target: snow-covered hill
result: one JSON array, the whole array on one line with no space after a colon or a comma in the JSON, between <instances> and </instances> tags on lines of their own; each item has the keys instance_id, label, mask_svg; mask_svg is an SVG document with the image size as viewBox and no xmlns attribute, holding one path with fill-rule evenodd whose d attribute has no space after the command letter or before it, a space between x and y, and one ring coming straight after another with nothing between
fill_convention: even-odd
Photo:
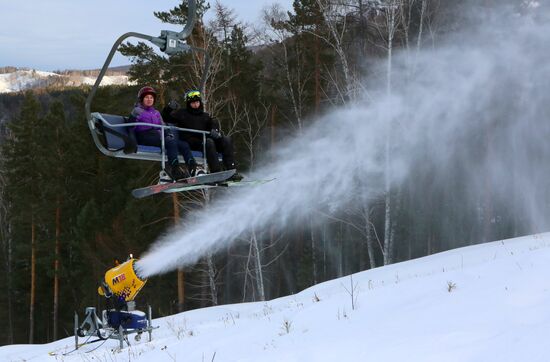
<instances>
[{"instance_id":1,"label":"snow-covered hill","mask_svg":"<svg viewBox=\"0 0 550 362\"><path fill-rule=\"evenodd\" d=\"M88 353L97 344L83 347L78 351L62 356L74 348L74 337L43 345L16 345L0 347L0 360L5 361L234 361L317 361L452 362L481 361L516 362L520 361L541 362L550 361L550 350L546 347L550 325L550 233L546 233L462 248L410 261L370 270L320 284L294 295L266 302L227 305L191 311L155 320L153 324L161 327L153 332L153 342L148 342L145 338L121 350L117 350L118 342L113 340Z\"/></svg>"},{"instance_id":2,"label":"snow-covered hill","mask_svg":"<svg viewBox=\"0 0 550 362\"><path fill-rule=\"evenodd\" d=\"M0 74L0 93L6 93L22 91L29 89L42 88L51 86L66 87L80 86L85 84L90 85L94 84L96 77L92 77L81 74L60 74L42 71L18 69L7 73ZM128 76L124 75L108 75L103 78L101 85L124 85L128 84Z\"/></svg>"}]
</instances>

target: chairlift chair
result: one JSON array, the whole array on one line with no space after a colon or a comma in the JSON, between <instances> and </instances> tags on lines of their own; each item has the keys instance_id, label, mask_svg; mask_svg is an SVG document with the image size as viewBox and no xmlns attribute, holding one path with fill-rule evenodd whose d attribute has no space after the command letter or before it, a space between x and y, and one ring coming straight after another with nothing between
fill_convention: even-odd
<instances>
[{"instance_id":1,"label":"chairlift chair","mask_svg":"<svg viewBox=\"0 0 550 362\"><path fill-rule=\"evenodd\" d=\"M134 32L125 33L116 40L86 100L85 111L88 125L95 145L104 155L111 157L161 162L163 170L165 167L166 157L164 143L164 132L168 129L198 133L203 137L203 148L202 152L193 151L193 155L198 162L203 164L207 172L206 153L206 138L209 132L162 125L155 125L136 122L129 122L129 117L96 112L91 112L91 104L98 88L120 44L128 38L133 37L146 40L157 46L160 50L168 55L192 51L203 52L205 59L205 64L200 84L200 91L203 92L210 63L209 56L205 49L192 46L184 42L190 35L196 20L196 0L188 0L188 20L181 32L162 30L160 36L156 37ZM161 132L161 148L150 146L138 145L132 130L138 125L145 125L159 128ZM183 158L179 155L179 160L183 163Z\"/></svg>"}]
</instances>

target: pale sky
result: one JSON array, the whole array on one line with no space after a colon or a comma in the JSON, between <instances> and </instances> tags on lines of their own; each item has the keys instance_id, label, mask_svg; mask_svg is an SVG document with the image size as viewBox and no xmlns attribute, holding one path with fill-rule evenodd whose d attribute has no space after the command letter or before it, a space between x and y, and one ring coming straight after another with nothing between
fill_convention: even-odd
<instances>
[{"instance_id":1,"label":"pale sky","mask_svg":"<svg viewBox=\"0 0 550 362\"><path fill-rule=\"evenodd\" d=\"M153 11L166 11L178 5L180 0L0 0L0 67L5 66L27 67L41 70L92 69L100 68L116 39L125 32L137 32L155 36L160 35L160 30L170 30L181 31L182 29L161 22L153 16ZM260 23L262 9L278 2L285 9L292 9L292 0L220 0L222 4L232 9L239 20L248 23ZM114 66L130 63L128 59L118 55L110 65ZM212 18L213 10L206 14L207 19ZM212 6L216 0L210 0Z\"/></svg>"}]
</instances>

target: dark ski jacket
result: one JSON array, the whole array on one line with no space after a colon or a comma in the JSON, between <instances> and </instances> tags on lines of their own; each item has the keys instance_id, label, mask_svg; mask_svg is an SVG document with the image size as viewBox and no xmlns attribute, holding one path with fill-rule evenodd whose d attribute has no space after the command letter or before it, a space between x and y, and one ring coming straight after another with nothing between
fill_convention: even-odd
<instances>
[{"instance_id":1,"label":"dark ski jacket","mask_svg":"<svg viewBox=\"0 0 550 362\"><path fill-rule=\"evenodd\" d=\"M203 111L202 104L200 108L196 110L193 109L189 110L185 108L180 108L176 110L173 110L168 106L163 109L162 114L164 121L167 123L175 125L176 127L192 129L209 132L214 129L219 131L219 122L208 114L208 113ZM180 139L188 141L193 139L202 141L202 135L198 133L186 132L180 132Z\"/></svg>"}]
</instances>

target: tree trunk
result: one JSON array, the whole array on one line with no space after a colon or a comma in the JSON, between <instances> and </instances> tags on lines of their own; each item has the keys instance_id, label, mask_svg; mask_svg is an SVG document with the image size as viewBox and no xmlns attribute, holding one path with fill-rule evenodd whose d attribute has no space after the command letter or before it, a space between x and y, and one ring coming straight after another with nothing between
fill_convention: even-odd
<instances>
[{"instance_id":1,"label":"tree trunk","mask_svg":"<svg viewBox=\"0 0 550 362\"><path fill-rule=\"evenodd\" d=\"M243 303L247 301L247 293L248 279L251 274L250 267L253 251L253 244L251 239L249 245L249 250L247 258L245 265L244 272L243 291L242 296L243 294L242 301ZM250 300L254 301L254 297ZM253 296L254 296L254 291L252 292Z\"/></svg>"},{"instance_id":2,"label":"tree trunk","mask_svg":"<svg viewBox=\"0 0 550 362\"><path fill-rule=\"evenodd\" d=\"M177 273L177 281L178 299L178 303L177 308L178 312L184 312L185 288L185 277L183 269L178 268ZM173 206L174 222L174 226L177 226L180 219L180 211L178 199L178 194L173 192L172 197Z\"/></svg>"},{"instance_id":3,"label":"tree trunk","mask_svg":"<svg viewBox=\"0 0 550 362\"><path fill-rule=\"evenodd\" d=\"M483 216L482 239L483 242L487 242L492 240L493 228L493 208L492 191L490 177L486 172L484 178L483 203ZM492 137L490 128L485 130L486 150L486 157L489 161L491 159L492 147Z\"/></svg>"},{"instance_id":4,"label":"tree trunk","mask_svg":"<svg viewBox=\"0 0 550 362\"><path fill-rule=\"evenodd\" d=\"M343 236L343 224L340 222L338 225L337 243L338 247L337 258L337 278L342 277L344 276L343 265L343 243L344 245Z\"/></svg>"},{"instance_id":5,"label":"tree trunk","mask_svg":"<svg viewBox=\"0 0 550 362\"><path fill-rule=\"evenodd\" d=\"M234 276L233 269L231 266L231 261L232 255L231 250L232 250L230 245L227 245L225 251L226 268L225 269L224 284L223 303L226 304L233 302L232 284L234 281L233 274Z\"/></svg>"},{"instance_id":6,"label":"tree trunk","mask_svg":"<svg viewBox=\"0 0 550 362\"><path fill-rule=\"evenodd\" d=\"M271 113L271 128L270 141L271 157L272 161L275 161L274 153L275 149L276 131L276 116L277 106L272 104ZM275 229L274 225L270 225L269 229L270 245L274 245L276 238ZM273 295L278 295L280 289L281 283L281 277L277 275L277 291L273 292L273 288L270 288L268 292L271 294L266 297L270 298ZM278 261L276 265L281 265ZM274 247L273 250L277 250Z\"/></svg>"},{"instance_id":7,"label":"tree trunk","mask_svg":"<svg viewBox=\"0 0 550 362\"><path fill-rule=\"evenodd\" d=\"M384 250L383 254L384 258L383 264L387 265L391 263L391 249L390 245L391 219L391 192L389 180L389 166L387 166L386 169L385 206L385 212L384 235ZM387 149L387 158L386 163L389 163L389 152Z\"/></svg>"},{"instance_id":8,"label":"tree trunk","mask_svg":"<svg viewBox=\"0 0 550 362\"><path fill-rule=\"evenodd\" d=\"M367 14L366 7L367 7L363 0L358 0L359 23L359 32L360 52L362 59L366 59L367 53L367 40L368 36L367 29L367 22L366 18Z\"/></svg>"},{"instance_id":9,"label":"tree trunk","mask_svg":"<svg viewBox=\"0 0 550 362\"><path fill-rule=\"evenodd\" d=\"M314 105L314 111L315 115L318 115L320 110L321 87L320 78L320 70L321 66L320 61L320 40L319 36L314 36L314 52L315 52L314 56L315 62L314 73L314 77L315 83L314 81L315 88L314 92L315 96ZM316 28L316 32L318 32L319 24L317 24Z\"/></svg>"},{"instance_id":10,"label":"tree trunk","mask_svg":"<svg viewBox=\"0 0 550 362\"><path fill-rule=\"evenodd\" d=\"M211 252L206 256L207 270L206 276L208 280L207 285L209 286L209 290L210 298L212 305L218 305L218 293L216 283L216 276L217 272L215 264ZM208 208L210 201L211 194L210 194L209 190L204 190L204 208Z\"/></svg>"},{"instance_id":11,"label":"tree trunk","mask_svg":"<svg viewBox=\"0 0 550 362\"><path fill-rule=\"evenodd\" d=\"M310 229L311 247L312 263L313 285L316 285L318 282L317 261L316 258L316 249L315 236L312 217L310 217Z\"/></svg>"},{"instance_id":12,"label":"tree trunk","mask_svg":"<svg viewBox=\"0 0 550 362\"><path fill-rule=\"evenodd\" d=\"M214 263L213 260L212 254L209 253L206 258L207 259L208 271L208 278L210 289L210 298L213 306L214 305L218 305L218 296L216 283L215 279L216 273L216 268Z\"/></svg>"},{"instance_id":13,"label":"tree trunk","mask_svg":"<svg viewBox=\"0 0 550 362\"><path fill-rule=\"evenodd\" d=\"M329 3L319 0L317 2L324 18L325 22L332 37L332 42L328 42L330 46L332 46L337 55L342 67L342 72L344 79L345 94L343 95L342 100L347 103L349 100L354 101L356 97L355 90L355 81L350 68L344 48L343 40L340 34L338 34L337 24L329 16L332 10Z\"/></svg>"},{"instance_id":14,"label":"tree trunk","mask_svg":"<svg viewBox=\"0 0 550 362\"><path fill-rule=\"evenodd\" d=\"M178 312L183 312L185 309L184 301L185 293L185 274L183 270L184 269L178 269L177 273L178 293L178 307L177 305Z\"/></svg>"},{"instance_id":15,"label":"tree trunk","mask_svg":"<svg viewBox=\"0 0 550 362\"><path fill-rule=\"evenodd\" d=\"M385 161L385 216L384 239L384 265L392 263L392 254L393 252L391 244L391 211L392 207L391 198L391 139L392 123L390 119L386 128ZM392 3L389 8L386 21L387 21L388 40L387 41L388 48L387 69L387 95L390 96L392 91L392 61L393 41L396 24L396 10Z\"/></svg>"},{"instance_id":16,"label":"tree trunk","mask_svg":"<svg viewBox=\"0 0 550 362\"><path fill-rule=\"evenodd\" d=\"M327 226L326 223L323 223L322 230L323 253L322 263L323 269L323 280L327 280L327 230L326 231Z\"/></svg>"},{"instance_id":17,"label":"tree trunk","mask_svg":"<svg viewBox=\"0 0 550 362\"><path fill-rule=\"evenodd\" d=\"M374 242L373 238L372 227L369 215L369 212L367 208L364 209L365 221L365 229L367 237L367 247L368 251L369 263L371 269L376 267L376 265L374 253Z\"/></svg>"},{"instance_id":18,"label":"tree trunk","mask_svg":"<svg viewBox=\"0 0 550 362\"><path fill-rule=\"evenodd\" d=\"M29 344L34 344L34 323L35 301L36 275L36 252L35 247L36 227L34 222L34 218L35 217L31 216L31 279L30 294L29 317Z\"/></svg>"},{"instance_id":19,"label":"tree trunk","mask_svg":"<svg viewBox=\"0 0 550 362\"><path fill-rule=\"evenodd\" d=\"M398 216L401 208L401 198L400 200L401 194L399 187L398 189L395 196L395 202L392 220L391 225L390 238L389 247L391 259L390 257L390 263L393 262L393 253L395 242L395 237L397 225Z\"/></svg>"},{"instance_id":20,"label":"tree trunk","mask_svg":"<svg viewBox=\"0 0 550 362\"><path fill-rule=\"evenodd\" d=\"M253 231L251 241L253 245L254 256L256 273L256 288L258 293L258 297L260 301L265 301L265 293L262 266L260 251L258 244L257 236L255 231Z\"/></svg>"},{"instance_id":21,"label":"tree trunk","mask_svg":"<svg viewBox=\"0 0 550 362\"><path fill-rule=\"evenodd\" d=\"M292 106L298 125L298 129L300 133L302 129L301 106L301 98L297 102L292 82L292 77L291 77L289 61L288 50L284 41L282 44L284 52L286 80L288 84L288 91L290 92L289 96L292 102Z\"/></svg>"},{"instance_id":22,"label":"tree trunk","mask_svg":"<svg viewBox=\"0 0 550 362\"><path fill-rule=\"evenodd\" d=\"M7 304L6 309L7 318L5 330L6 330L6 344L14 344L13 331L13 304L12 300L13 296L12 285L12 250L11 225L8 219L7 213L10 208L4 196L5 179L0 171L0 240L2 243L2 249L5 256L4 263L4 272L6 279L6 300Z\"/></svg>"},{"instance_id":23,"label":"tree trunk","mask_svg":"<svg viewBox=\"0 0 550 362\"><path fill-rule=\"evenodd\" d=\"M55 250L54 273L54 289L53 312L53 341L57 340L58 322L59 296L59 280L60 258L60 245L61 223L61 199L58 195L55 217Z\"/></svg>"},{"instance_id":24,"label":"tree trunk","mask_svg":"<svg viewBox=\"0 0 550 362\"><path fill-rule=\"evenodd\" d=\"M14 344L14 337L13 314L13 304L12 300L13 296L12 287L13 289L12 270L12 264L13 252L11 236L11 227L12 226L8 225L7 234L8 232L7 241L7 278L7 282L8 304L7 308L8 320L8 335L7 344Z\"/></svg>"},{"instance_id":25,"label":"tree trunk","mask_svg":"<svg viewBox=\"0 0 550 362\"><path fill-rule=\"evenodd\" d=\"M317 36L314 36L314 55L315 63L314 80L315 88L314 92L315 96L314 103L314 114L319 116L320 108L321 91L320 72L321 65L320 62L320 39L318 35L320 25L318 18L316 24L316 30ZM313 225L313 220L310 216L310 237L311 245L312 267L313 285L318 284L318 279L316 266L315 249L315 243Z\"/></svg>"},{"instance_id":26,"label":"tree trunk","mask_svg":"<svg viewBox=\"0 0 550 362\"><path fill-rule=\"evenodd\" d=\"M427 1L429 0L422 0L421 11L419 25L417 41L416 48L416 56L419 54L422 43L423 30L424 22L424 18L426 13L427 5ZM416 65L416 59L415 61L415 67Z\"/></svg>"}]
</instances>

